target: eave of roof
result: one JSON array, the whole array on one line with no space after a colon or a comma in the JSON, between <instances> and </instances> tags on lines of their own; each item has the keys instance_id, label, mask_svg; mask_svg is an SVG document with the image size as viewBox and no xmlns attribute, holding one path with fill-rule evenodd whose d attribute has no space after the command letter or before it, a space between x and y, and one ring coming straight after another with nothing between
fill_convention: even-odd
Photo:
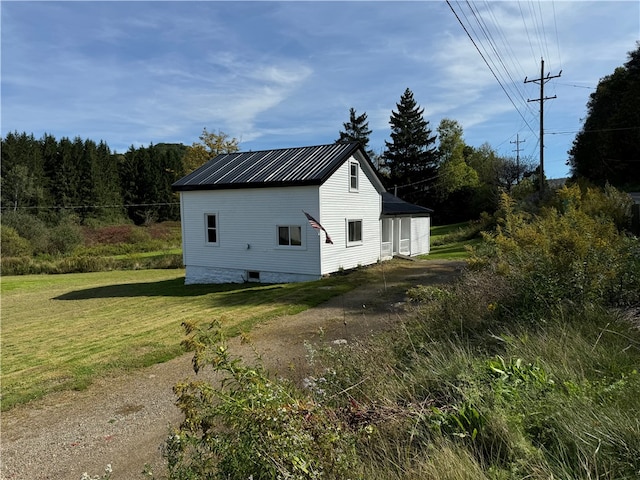
<instances>
[{"instance_id":1,"label":"eave of roof","mask_svg":"<svg viewBox=\"0 0 640 480\"><path fill-rule=\"evenodd\" d=\"M433 212L433 210L428 208L417 205L407 202L388 192L382 192L382 216L430 216Z\"/></svg>"}]
</instances>

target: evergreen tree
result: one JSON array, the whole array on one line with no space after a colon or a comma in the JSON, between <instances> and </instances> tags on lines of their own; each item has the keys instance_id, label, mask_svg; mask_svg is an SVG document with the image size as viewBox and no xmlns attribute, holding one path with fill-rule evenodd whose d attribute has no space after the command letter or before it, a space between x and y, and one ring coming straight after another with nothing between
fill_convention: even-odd
<instances>
[{"instance_id":1,"label":"evergreen tree","mask_svg":"<svg viewBox=\"0 0 640 480\"><path fill-rule=\"evenodd\" d=\"M57 173L56 171L58 163L59 151L58 140L52 135L45 133L40 141L40 146L42 151L43 165L46 179L45 190L46 199L45 201L49 206L58 205L57 189L55 183Z\"/></svg>"},{"instance_id":2,"label":"evergreen tree","mask_svg":"<svg viewBox=\"0 0 640 480\"><path fill-rule=\"evenodd\" d=\"M423 118L424 108L420 108L414 99L412 92L408 87L397 104L397 111L393 111L390 118L391 132L391 142L385 141L386 149L383 155L385 166L389 172L389 187L393 190L397 185L398 189L398 196L407 201L429 207L430 200L429 196L435 179L438 157L435 145L436 136L432 134L428 121Z\"/></svg>"},{"instance_id":3,"label":"evergreen tree","mask_svg":"<svg viewBox=\"0 0 640 480\"><path fill-rule=\"evenodd\" d=\"M160 163L160 178L158 192L158 201L160 204L158 210L158 218L160 221L167 220L175 220L179 219L179 194L172 191L171 186L177 180L182 177L182 155L179 148L170 148L155 146L156 156Z\"/></svg>"},{"instance_id":4,"label":"evergreen tree","mask_svg":"<svg viewBox=\"0 0 640 480\"><path fill-rule=\"evenodd\" d=\"M104 207L97 210L96 215L101 218L107 218L112 219L122 217L124 209L120 207L115 206L122 205L123 201L121 191L118 166L117 156L112 154L107 144L102 140L97 147L97 162L98 170L94 173L95 179L95 190L96 204Z\"/></svg>"},{"instance_id":5,"label":"evergreen tree","mask_svg":"<svg viewBox=\"0 0 640 480\"><path fill-rule=\"evenodd\" d=\"M343 123L344 131L339 131L339 138L335 143L342 143L355 141L359 142L362 147L370 158L375 161L376 154L369 147L369 137L372 132L369 128L366 112L358 116L355 109L352 106L349 111L349 115L350 117L348 122Z\"/></svg>"},{"instance_id":6,"label":"evergreen tree","mask_svg":"<svg viewBox=\"0 0 640 480\"><path fill-rule=\"evenodd\" d=\"M137 151L132 144L125 154L120 157L119 167L120 181L123 200L127 216L131 219L135 219L135 206L138 202L139 197L137 184L138 174L138 165L136 155Z\"/></svg>"},{"instance_id":7,"label":"evergreen tree","mask_svg":"<svg viewBox=\"0 0 640 480\"><path fill-rule=\"evenodd\" d=\"M99 168L97 154L97 146L94 141L86 139L83 143L81 139L77 138L76 141L82 142L82 152L78 166L79 175L78 204L81 207L76 209L81 223L85 223L86 219L92 215L100 201L97 197L97 185Z\"/></svg>"},{"instance_id":8,"label":"evergreen tree","mask_svg":"<svg viewBox=\"0 0 640 480\"><path fill-rule=\"evenodd\" d=\"M53 170L52 186L52 190L57 201L55 202L57 206L66 207L74 206L78 205L79 176L80 174L78 167L82 154L83 145L81 140L72 143L68 137L62 137L58 144L58 149Z\"/></svg>"},{"instance_id":9,"label":"evergreen tree","mask_svg":"<svg viewBox=\"0 0 640 480\"><path fill-rule=\"evenodd\" d=\"M587 107L587 114L582 129L577 135L569 152L570 157L568 162L574 177L585 178L599 185L607 183L617 187L640 188L640 180L638 173L640 158L640 41L634 51L630 52L628 62L622 67L615 68L614 73L601 79L595 92L591 94Z\"/></svg>"},{"instance_id":10,"label":"evergreen tree","mask_svg":"<svg viewBox=\"0 0 640 480\"><path fill-rule=\"evenodd\" d=\"M20 134L16 132L7 134L6 138L2 140L1 152L0 176L2 180L2 207L14 209L23 208L29 208L29 213L38 213L37 207L42 204L44 196L44 188L46 181L42 154L39 142L34 138L33 134L28 135L24 133Z\"/></svg>"}]
</instances>

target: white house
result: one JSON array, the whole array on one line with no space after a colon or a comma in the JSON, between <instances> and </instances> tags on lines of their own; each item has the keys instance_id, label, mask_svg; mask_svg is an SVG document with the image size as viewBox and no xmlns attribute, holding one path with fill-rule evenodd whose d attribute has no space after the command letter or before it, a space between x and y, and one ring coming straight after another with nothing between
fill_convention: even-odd
<instances>
[{"instance_id":1,"label":"white house","mask_svg":"<svg viewBox=\"0 0 640 480\"><path fill-rule=\"evenodd\" d=\"M183 260L186 270L185 283L238 283L250 281L277 283L314 280L337 271L375 263L398 254L413 256L429 252L430 209L407 203L386 192L370 160L357 142L316 146L224 154L219 155L172 185L180 194L183 245Z\"/></svg>"}]
</instances>

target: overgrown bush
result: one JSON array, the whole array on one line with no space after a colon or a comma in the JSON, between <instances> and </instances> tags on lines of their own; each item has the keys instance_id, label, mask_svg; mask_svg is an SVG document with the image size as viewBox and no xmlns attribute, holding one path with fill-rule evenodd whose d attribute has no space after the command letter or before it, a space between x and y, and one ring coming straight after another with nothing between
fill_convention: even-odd
<instances>
[{"instance_id":1,"label":"overgrown bush","mask_svg":"<svg viewBox=\"0 0 640 480\"><path fill-rule=\"evenodd\" d=\"M594 304L621 305L640 301L640 247L637 240L620 234L615 224L606 213L593 208L593 195L588 192L583 196L578 187L560 189L554 203L563 205L561 211L554 206L543 209L539 215L532 217L515 209L513 202L509 197L503 196L502 217L496 233L485 238L495 247L491 261L495 271L507 277L512 284L516 286L518 294L513 307L527 310L534 316L539 309L544 309L562 302L572 302L579 305ZM589 214L581 207L583 198L590 201L591 208Z\"/></svg>"},{"instance_id":2,"label":"overgrown bush","mask_svg":"<svg viewBox=\"0 0 640 480\"><path fill-rule=\"evenodd\" d=\"M357 462L354 448L356 433L349 430L337 413L296 389L287 381L271 379L260 366L248 366L238 359L231 356L217 324L194 330L194 326L184 325L189 335L184 346L194 351L193 367L196 373L208 367L219 375L219 384L197 381L178 384L173 388L178 398L177 403L185 416L181 426L168 440L165 446L165 454L172 479L285 479L351 478Z\"/></svg>"},{"instance_id":3,"label":"overgrown bush","mask_svg":"<svg viewBox=\"0 0 640 480\"><path fill-rule=\"evenodd\" d=\"M22 238L26 239L29 243L32 254L42 254L48 252L49 244L49 230L45 222L30 214L18 211L14 212L3 212L1 218L2 225L14 228Z\"/></svg>"},{"instance_id":4,"label":"overgrown bush","mask_svg":"<svg viewBox=\"0 0 640 480\"><path fill-rule=\"evenodd\" d=\"M2 270L4 275L45 274L87 272L122 269L171 268L183 268L181 255L170 250L180 249L181 243L180 223L176 222L145 227L138 227L131 225L79 226L74 216L60 214L52 216L53 226L48 225L37 217L21 212L2 213Z\"/></svg>"},{"instance_id":5,"label":"overgrown bush","mask_svg":"<svg viewBox=\"0 0 640 480\"><path fill-rule=\"evenodd\" d=\"M31 247L28 241L19 235L15 228L2 224L0 227L0 242L1 252L3 257L16 257L31 255Z\"/></svg>"},{"instance_id":6,"label":"overgrown bush","mask_svg":"<svg viewBox=\"0 0 640 480\"><path fill-rule=\"evenodd\" d=\"M52 274L83 273L116 270L168 269L174 269L183 268L182 254L164 254L144 257L133 256L121 258L91 255L78 255L63 257L41 257L37 259L25 256L17 257L1 257L2 275Z\"/></svg>"},{"instance_id":7,"label":"overgrown bush","mask_svg":"<svg viewBox=\"0 0 640 480\"><path fill-rule=\"evenodd\" d=\"M83 242L83 237L80 228L71 218L68 217L64 219L57 225L51 228L49 234L49 242L47 250L48 254L56 255L72 253L76 247L80 246Z\"/></svg>"}]
</instances>

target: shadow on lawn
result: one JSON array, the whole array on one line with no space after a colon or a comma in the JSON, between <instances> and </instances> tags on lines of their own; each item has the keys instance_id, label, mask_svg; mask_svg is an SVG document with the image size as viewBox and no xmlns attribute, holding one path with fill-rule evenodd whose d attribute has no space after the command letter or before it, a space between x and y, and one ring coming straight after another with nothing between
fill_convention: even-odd
<instances>
[{"instance_id":1,"label":"shadow on lawn","mask_svg":"<svg viewBox=\"0 0 640 480\"><path fill-rule=\"evenodd\" d=\"M193 297L219 293L243 293L247 296L251 293L246 290L269 290L283 288L283 285L237 284L217 284L195 285L185 285L183 276L175 279L154 282L121 284L109 285L73 291L53 298L55 300L84 300L102 298L152 297L156 296L175 297Z\"/></svg>"}]
</instances>

